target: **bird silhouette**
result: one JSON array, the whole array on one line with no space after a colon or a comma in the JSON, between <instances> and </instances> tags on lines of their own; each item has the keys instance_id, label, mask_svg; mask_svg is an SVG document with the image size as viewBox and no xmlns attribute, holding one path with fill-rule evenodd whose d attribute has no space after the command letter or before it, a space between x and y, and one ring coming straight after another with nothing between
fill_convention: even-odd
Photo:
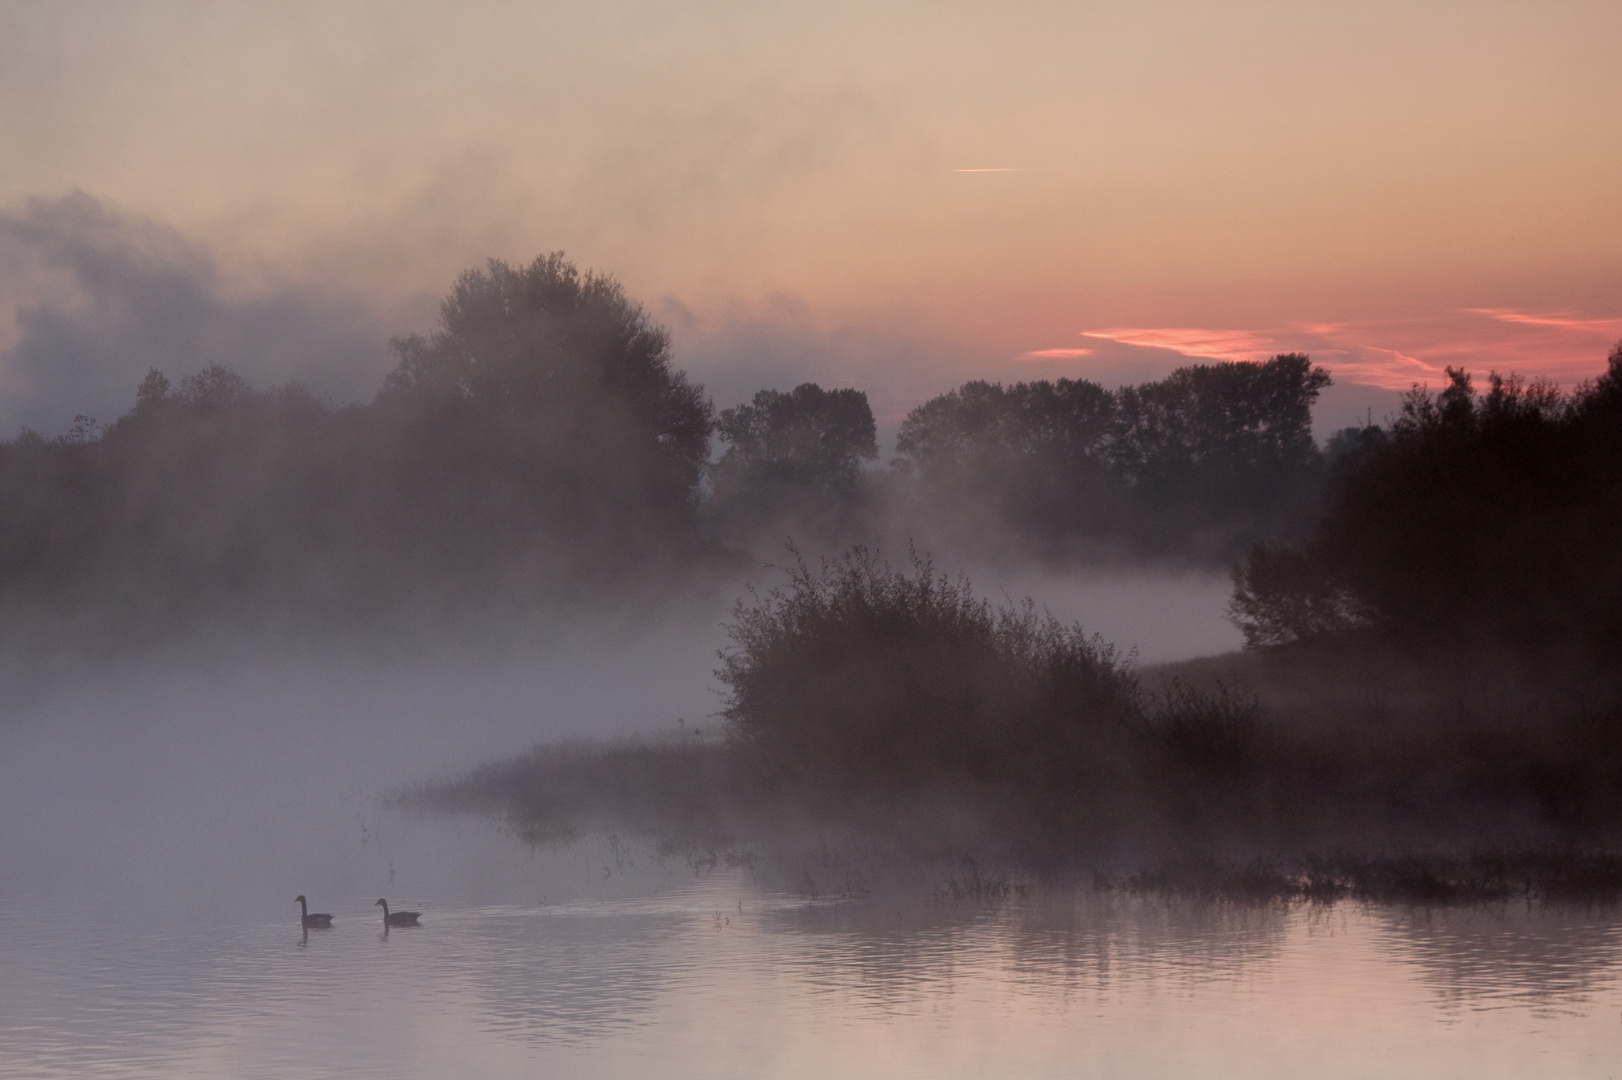
<instances>
[{"instance_id":1,"label":"bird silhouette","mask_svg":"<svg viewBox=\"0 0 1622 1080\"><path fill-rule=\"evenodd\" d=\"M333 917L331 914L321 913L312 914L308 912L306 897L302 894L297 896L295 901L301 905L301 925L303 929L331 929Z\"/></svg>"},{"instance_id":2,"label":"bird silhouette","mask_svg":"<svg viewBox=\"0 0 1622 1080\"><path fill-rule=\"evenodd\" d=\"M384 910L384 927L396 927L419 926L420 912L404 911L390 913L386 899L379 898L374 906L382 906Z\"/></svg>"}]
</instances>

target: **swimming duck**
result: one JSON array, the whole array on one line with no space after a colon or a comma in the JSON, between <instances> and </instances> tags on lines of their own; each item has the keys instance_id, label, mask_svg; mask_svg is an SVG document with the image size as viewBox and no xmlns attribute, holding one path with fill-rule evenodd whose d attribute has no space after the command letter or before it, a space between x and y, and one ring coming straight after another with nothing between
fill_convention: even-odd
<instances>
[{"instance_id":1,"label":"swimming duck","mask_svg":"<svg viewBox=\"0 0 1622 1080\"><path fill-rule=\"evenodd\" d=\"M390 913L386 899L379 898L374 906L382 906L384 910L384 923L386 927L395 927L416 926L421 925L418 921L421 912L403 911Z\"/></svg>"},{"instance_id":2,"label":"swimming duck","mask_svg":"<svg viewBox=\"0 0 1622 1080\"><path fill-rule=\"evenodd\" d=\"M333 916L331 914L321 913L312 914L308 912L306 899L305 895L299 895L295 901L301 905L301 924L303 929L324 929L331 928Z\"/></svg>"}]
</instances>

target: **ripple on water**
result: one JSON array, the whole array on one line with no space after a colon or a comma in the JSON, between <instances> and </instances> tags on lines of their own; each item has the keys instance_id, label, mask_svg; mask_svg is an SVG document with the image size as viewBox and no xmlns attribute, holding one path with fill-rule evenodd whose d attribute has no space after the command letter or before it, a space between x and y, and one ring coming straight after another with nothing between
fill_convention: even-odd
<instances>
[{"instance_id":1,"label":"ripple on water","mask_svg":"<svg viewBox=\"0 0 1622 1080\"><path fill-rule=\"evenodd\" d=\"M1201 904L1062 889L995 904L815 901L757 890L740 876L721 875L652 897L523 907L421 902L425 926L385 933L355 897L345 902L334 929L303 935L286 921L126 928L92 910L8 903L0 914L0 1055L7 1076L528 1076L543 1068L577 1076L979 1076L990 1068L1032 1077L1101 1072L1124 1076L1601 1075L1622 1057L1622 925L1615 913L1506 907L1425 911L1339 906Z\"/></svg>"}]
</instances>

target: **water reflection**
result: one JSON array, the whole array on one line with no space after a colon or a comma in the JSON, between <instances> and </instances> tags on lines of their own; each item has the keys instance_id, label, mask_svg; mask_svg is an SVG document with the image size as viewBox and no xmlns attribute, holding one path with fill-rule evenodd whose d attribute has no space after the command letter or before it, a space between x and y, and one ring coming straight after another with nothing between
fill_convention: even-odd
<instances>
[{"instance_id":1,"label":"water reflection","mask_svg":"<svg viewBox=\"0 0 1622 1080\"><path fill-rule=\"evenodd\" d=\"M577 1076L978 1076L982 1075L1277 1076L1603 1075L1622 1054L1622 920L1616 912L1514 907L1422 911L1309 905L1171 902L1083 888L1043 890L993 901L815 900L761 889L743 873L717 875L647 897L514 906L433 904L431 921L409 933L350 921L319 935L282 924L225 923L158 930L115 925L85 910L7 903L0 920L0 1058L7 1075L232 1076L528 1076L542 1070ZM362 910L366 901L347 898L334 911Z\"/></svg>"},{"instance_id":2,"label":"water reflection","mask_svg":"<svg viewBox=\"0 0 1622 1080\"><path fill-rule=\"evenodd\" d=\"M1438 1001L1450 1007L1479 1009L1526 1003L1541 1010L1582 1011L1593 1002L1594 996L1615 984L1622 955L1622 922L1617 911L1603 908L1560 907L1540 909L1522 903L1455 909L1384 911L1377 913L1387 932L1380 943L1394 959L1417 967Z\"/></svg>"}]
</instances>

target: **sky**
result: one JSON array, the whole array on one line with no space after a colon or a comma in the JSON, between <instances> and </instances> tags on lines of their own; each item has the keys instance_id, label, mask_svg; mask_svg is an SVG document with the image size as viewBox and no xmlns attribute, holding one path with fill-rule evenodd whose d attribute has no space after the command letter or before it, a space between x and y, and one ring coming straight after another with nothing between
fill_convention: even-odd
<instances>
[{"instance_id":1,"label":"sky","mask_svg":"<svg viewBox=\"0 0 1622 1080\"><path fill-rule=\"evenodd\" d=\"M362 3L0 2L0 429L64 430L77 412L112 419L149 365L180 376L218 359L263 384L298 377L340 400L367 400L390 365L388 336L426 329L456 274L491 257L522 263L550 250L617 277L672 334L678 361L724 405L806 380L867 390L886 431L916 403L970 379L1090 378L1112 385L1160 377L1179 365L1306 351L1336 376L1319 412L1320 430L1383 415L1414 382L1440 385L1446 364L1547 377L1568 386L1597 374L1622 331L1622 82L1614 74L1622 5L1605 2L1287 2L841 3Z\"/></svg>"}]
</instances>

